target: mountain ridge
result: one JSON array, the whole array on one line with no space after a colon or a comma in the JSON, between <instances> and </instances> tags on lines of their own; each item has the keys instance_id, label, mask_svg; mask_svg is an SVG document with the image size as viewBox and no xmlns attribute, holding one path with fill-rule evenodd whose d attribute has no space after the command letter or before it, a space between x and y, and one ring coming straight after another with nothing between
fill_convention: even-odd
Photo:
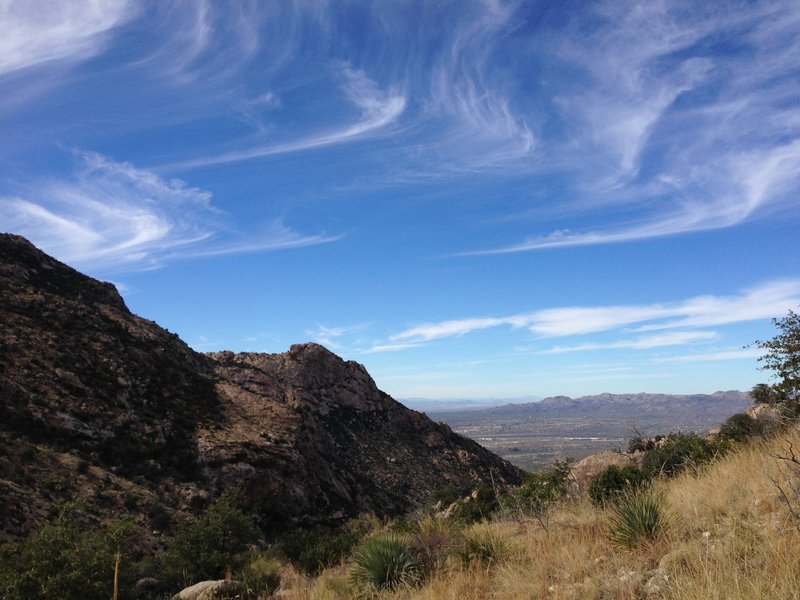
<instances>
[{"instance_id":1,"label":"mountain ridge","mask_svg":"<svg viewBox=\"0 0 800 600\"><path fill-rule=\"evenodd\" d=\"M227 487L240 487L263 526L276 531L303 524L332 523L365 512L388 516L408 511L420 505L434 489L450 484L461 489L492 480L500 486L520 482L520 470L447 427L403 406L378 389L362 364L343 360L318 344L299 344L280 354L197 353L171 332L130 312L114 286L90 278L45 254L19 235L0 235L0 539L22 538L56 514L59 501L80 499L90 522L129 511L150 527L160 513L173 521L186 519Z\"/></svg>"}]
</instances>

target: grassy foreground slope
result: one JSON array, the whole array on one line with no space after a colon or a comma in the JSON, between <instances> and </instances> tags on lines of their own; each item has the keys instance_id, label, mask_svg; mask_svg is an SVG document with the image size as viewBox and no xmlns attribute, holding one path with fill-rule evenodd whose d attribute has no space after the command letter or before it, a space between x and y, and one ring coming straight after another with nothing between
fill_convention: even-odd
<instances>
[{"instance_id":1,"label":"grassy foreground slope","mask_svg":"<svg viewBox=\"0 0 800 600\"><path fill-rule=\"evenodd\" d=\"M432 600L563 598L590 599L596 598L631 599L637 598L712 599L800 598L800 500L795 491L800 485L800 466L776 457L790 455L790 445L800 449L800 431L796 428L781 436L741 446L716 462L673 478L655 481L655 492L662 494L670 517L667 529L658 539L632 551L611 544L608 533L611 510L594 507L588 500L569 501L552 509L545 519L518 518L513 515L473 527L472 533L482 537L497 550L495 559L464 561L454 551L422 585L381 593L380 598ZM291 570L283 572L282 583L297 599L330 600L353 597L348 583L350 566L345 564L310 579ZM440 532L441 553L448 546L444 540L451 536L455 545L463 532Z\"/></svg>"}]
</instances>

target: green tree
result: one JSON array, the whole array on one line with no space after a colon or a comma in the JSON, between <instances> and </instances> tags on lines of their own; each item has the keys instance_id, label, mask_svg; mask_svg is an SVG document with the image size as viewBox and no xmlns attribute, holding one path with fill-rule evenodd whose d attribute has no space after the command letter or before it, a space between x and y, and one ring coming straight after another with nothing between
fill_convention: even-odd
<instances>
[{"instance_id":1,"label":"green tree","mask_svg":"<svg viewBox=\"0 0 800 600\"><path fill-rule=\"evenodd\" d=\"M234 491L226 491L193 524L180 528L172 539L164 559L164 579L172 585L189 585L205 579L222 579L227 569L235 569L241 566L243 554L249 543L255 541L257 533L251 516L242 511L242 494Z\"/></svg>"},{"instance_id":2,"label":"green tree","mask_svg":"<svg viewBox=\"0 0 800 600\"><path fill-rule=\"evenodd\" d=\"M750 395L756 404L765 404L774 405L780 403L784 398L783 394L774 389L773 386L764 383L760 383L751 388Z\"/></svg>"},{"instance_id":3,"label":"green tree","mask_svg":"<svg viewBox=\"0 0 800 600\"><path fill-rule=\"evenodd\" d=\"M754 344L766 352L758 360L763 363L762 369L772 371L779 381L772 386L773 390L787 399L793 400L800 397L800 315L791 310L786 317L772 320L780 332L774 337L766 341L758 340Z\"/></svg>"}]
</instances>

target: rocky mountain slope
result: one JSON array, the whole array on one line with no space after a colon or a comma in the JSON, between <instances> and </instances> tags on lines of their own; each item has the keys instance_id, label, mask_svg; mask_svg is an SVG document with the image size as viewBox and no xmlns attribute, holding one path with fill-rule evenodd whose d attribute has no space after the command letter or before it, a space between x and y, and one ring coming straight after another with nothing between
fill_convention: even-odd
<instances>
[{"instance_id":1,"label":"rocky mountain slope","mask_svg":"<svg viewBox=\"0 0 800 600\"><path fill-rule=\"evenodd\" d=\"M408 410L378 389L361 364L344 361L316 344L295 345L286 354L195 353L175 335L129 311L114 287L85 276L41 252L20 236L0 234L0 519L2 539L22 537L56 513L58 503L66 499L80 500L88 518L99 521L125 510L157 529L198 509L228 486L240 486L265 527L279 530L299 523L328 522L369 511L383 516L411 510L437 488L447 485L466 488L480 481L502 485L519 481L520 471L487 450L420 413Z\"/></svg>"}]
</instances>

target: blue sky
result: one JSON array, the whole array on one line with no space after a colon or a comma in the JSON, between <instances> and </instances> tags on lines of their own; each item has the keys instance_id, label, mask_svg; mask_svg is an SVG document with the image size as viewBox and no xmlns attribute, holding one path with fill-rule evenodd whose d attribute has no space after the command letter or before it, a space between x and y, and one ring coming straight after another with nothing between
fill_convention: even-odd
<instances>
[{"instance_id":1,"label":"blue sky","mask_svg":"<svg viewBox=\"0 0 800 600\"><path fill-rule=\"evenodd\" d=\"M284 351L294 342L315 341L366 366L381 388L397 397L474 398L640 391L685 393L749 387L767 378L748 343L774 335L770 320L800 306L800 270L797 259L800 176L800 4L793 0L762 2L640 2L363 1L161 2L0 0L0 230L22 234L64 262L118 285L131 309L177 333L197 350Z\"/></svg>"}]
</instances>

